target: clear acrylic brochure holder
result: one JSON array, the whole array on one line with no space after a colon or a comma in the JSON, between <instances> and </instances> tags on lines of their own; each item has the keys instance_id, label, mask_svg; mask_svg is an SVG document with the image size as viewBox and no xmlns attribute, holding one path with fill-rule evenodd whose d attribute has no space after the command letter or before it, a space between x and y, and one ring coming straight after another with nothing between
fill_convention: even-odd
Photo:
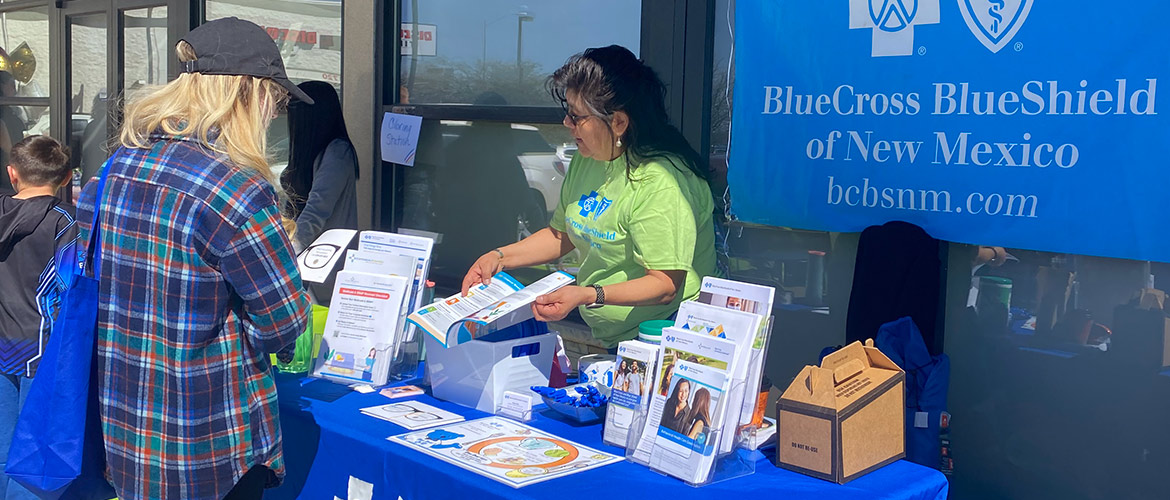
<instances>
[{"instance_id":1,"label":"clear acrylic brochure holder","mask_svg":"<svg viewBox=\"0 0 1170 500\"><path fill-rule=\"evenodd\" d=\"M741 419L735 433L728 433L719 428L704 427L706 442L714 444L709 470L692 478L679 478L694 488L754 474L759 454L756 450L762 446L756 440L760 425L752 421L752 415L741 418L740 408L730 408L724 413L725 417ZM637 449L643 438L642 432L649 414L650 401L644 400L635 410L626 445L626 456L628 461L644 465L661 474L667 474L657 468L649 453L657 436L644 436L649 442L641 442L642 452ZM743 396L756 400L762 372L772 333L774 317L769 316L761 339L756 340L763 348L753 352L749 360L752 365L762 367L755 380L739 381L728 390L728 395L737 390L746 391ZM723 440L732 440L728 444ZM684 459L690 457L674 457Z\"/></svg>"}]
</instances>

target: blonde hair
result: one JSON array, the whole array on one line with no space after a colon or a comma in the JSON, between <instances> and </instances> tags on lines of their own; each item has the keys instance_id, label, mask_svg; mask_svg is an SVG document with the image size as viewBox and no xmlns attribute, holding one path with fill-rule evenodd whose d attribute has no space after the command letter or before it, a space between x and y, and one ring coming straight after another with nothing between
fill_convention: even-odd
<instances>
[{"instance_id":1,"label":"blonde hair","mask_svg":"<svg viewBox=\"0 0 1170 500\"><path fill-rule=\"evenodd\" d=\"M160 88L134 96L126 105L119 138L121 145L130 148L147 148L152 133L161 132L170 135L193 137L213 151L227 156L236 165L253 171L265 179L280 193L280 186L270 167L267 152L267 128L272 118L289 97L287 91L273 80L248 76L183 73L175 80ZM197 56L190 45L181 41L176 47L177 58L183 62L195 60Z\"/></svg>"}]
</instances>

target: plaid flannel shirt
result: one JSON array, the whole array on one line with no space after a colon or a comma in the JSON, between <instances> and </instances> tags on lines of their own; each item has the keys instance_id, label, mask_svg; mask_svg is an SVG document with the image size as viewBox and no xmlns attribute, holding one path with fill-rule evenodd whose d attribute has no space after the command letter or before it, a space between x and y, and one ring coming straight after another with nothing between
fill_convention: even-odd
<instances>
[{"instance_id":1,"label":"plaid flannel shirt","mask_svg":"<svg viewBox=\"0 0 1170 500\"><path fill-rule=\"evenodd\" d=\"M98 368L100 401L108 470L121 499L128 500L165 498L221 499L252 466L265 465L274 471L277 483L284 473L276 390L269 368L268 354L277 352L305 331L310 307L287 235L282 228L274 189L264 180L186 138L156 136L148 149L120 149L112 156L101 206L100 303L98 323ZM78 203L81 241L88 241L97 182L88 183Z\"/></svg>"}]
</instances>

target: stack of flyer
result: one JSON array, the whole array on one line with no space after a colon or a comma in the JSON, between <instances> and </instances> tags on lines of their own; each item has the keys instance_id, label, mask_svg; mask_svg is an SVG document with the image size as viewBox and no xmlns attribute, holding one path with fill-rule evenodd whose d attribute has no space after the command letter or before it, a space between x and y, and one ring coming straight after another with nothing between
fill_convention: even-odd
<instances>
[{"instance_id":1,"label":"stack of flyer","mask_svg":"<svg viewBox=\"0 0 1170 500\"><path fill-rule=\"evenodd\" d=\"M774 295L773 288L707 277L703 282L699 299L681 304L674 327L663 330L661 345L655 350L648 404L633 405L627 418L616 391L606 422L606 440L619 445L622 432L628 437L628 456L634 461L693 484L705 484L718 457L732 452L743 425L750 423L756 408L770 324L765 315L770 312ZM645 358L645 349L635 344L622 343L635 357ZM624 429L622 423L635 422Z\"/></svg>"},{"instance_id":2,"label":"stack of flyer","mask_svg":"<svg viewBox=\"0 0 1170 500\"><path fill-rule=\"evenodd\" d=\"M407 312L421 305L434 242L427 238L382 232L366 231L359 234L358 249L345 252L344 269L337 273L330 309L318 356L314 361L312 375L342 382L381 385L387 384L391 362L404 342L412 341L417 331L405 321ZM338 253L351 243L347 240L343 242L332 241L327 244L336 248ZM315 242L308 251L319 245Z\"/></svg>"}]
</instances>

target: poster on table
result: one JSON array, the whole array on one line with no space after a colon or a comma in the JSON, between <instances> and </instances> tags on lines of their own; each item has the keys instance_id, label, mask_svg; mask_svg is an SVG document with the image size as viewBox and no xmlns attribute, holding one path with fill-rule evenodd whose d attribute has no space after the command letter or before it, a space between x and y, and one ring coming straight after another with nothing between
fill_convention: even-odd
<instances>
[{"instance_id":1,"label":"poster on table","mask_svg":"<svg viewBox=\"0 0 1170 500\"><path fill-rule=\"evenodd\" d=\"M512 420L496 416L389 437L390 441L404 445L467 470L516 488L622 461L623 457L615 456L565 440Z\"/></svg>"},{"instance_id":2,"label":"poster on table","mask_svg":"<svg viewBox=\"0 0 1170 500\"><path fill-rule=\"evenodd\" d=\"M1170 112L1160 108L1169 105L1170 38L1163 36L1170 3L1152 0L1105 3L1087 0L843 0L810 2L758 0L738 2L736 9L734 99L729 175L733 212L745 222L831 231L859 231L894 219L921 225L934 237L952 241L1145 260L1166 260L1170 253L1170 239L1165 231L1165 192L1170 183Z\"/></svg>"}]
</instances>

